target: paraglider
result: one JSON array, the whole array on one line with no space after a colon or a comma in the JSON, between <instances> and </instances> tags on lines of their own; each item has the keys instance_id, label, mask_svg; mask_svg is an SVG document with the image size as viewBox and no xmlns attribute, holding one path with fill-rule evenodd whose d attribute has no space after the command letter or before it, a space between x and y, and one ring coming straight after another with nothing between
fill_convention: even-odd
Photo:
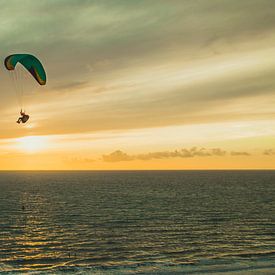
<instances>
[{"instance_id":1,"label":"paraglider","mask_svg":"<svg viewBox=\"0 0 275 275\"><path fill-rule=\"evenodd\" d=\"M22 108L20 112L21 118L20 116L16 122L19 124L22 122L22 123L26 123L28 121L29 117L29 115L25 114L25 111L22 111Z\"/></svg>"},{"instance_id":2,"label":"paraglider","mask_svg":"<svg viewBox=\"0 0 275 275\"><path fill-rule=\"evenodd\" d=\"M34 56L30 54L13 54L6 57L4 63L6 68L11 75L15 88L16 96L17 94L19 104L21 108L20 115L21 115L16 122L19 124L21 123L26 123L30 117L23 110L23 89L24 81L20 79L22 72L18 69L18 65L24 68L24 71L30 73L35 80L36 80L39 85L46 85L46 73L44 68L39 59Z\"/></svg>"}]
</instances>

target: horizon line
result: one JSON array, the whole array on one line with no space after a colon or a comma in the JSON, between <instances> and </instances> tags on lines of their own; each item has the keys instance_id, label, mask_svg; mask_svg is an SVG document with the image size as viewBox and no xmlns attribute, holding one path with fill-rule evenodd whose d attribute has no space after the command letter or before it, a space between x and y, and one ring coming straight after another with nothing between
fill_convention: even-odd
<instances>
[{"instance_id":1,"label":"horizon line","mask_svg":"<svg viewBox=\"0 0 275 275\"><path fill-rule=\"evenodd\" d=\"M275 169L273 168L261 168L257 169L251 168L243 168L229 169L223 168L225 169L97 169L46 169L25 169L13 170L15 169L1 170L0 168L0 173L5 172L159 172L164 171L162 172L167 172L172 171L170 172L199 171L275 171Z\"/></svg>"}]
</instances>

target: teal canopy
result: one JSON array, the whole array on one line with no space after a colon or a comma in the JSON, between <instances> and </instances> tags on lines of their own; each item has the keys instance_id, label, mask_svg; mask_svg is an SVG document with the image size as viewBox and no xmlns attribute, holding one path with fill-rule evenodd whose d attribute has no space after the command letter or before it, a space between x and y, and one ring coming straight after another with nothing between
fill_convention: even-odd
<instances>
[{"instance_id":1,"label":"teal canopy","mask_svg":"<svg viewBox=\"0 0 275 275\"><path fill-rule=\"evenodd\" d=\"M35 56L28 54L13 54L5 58L5 66L7 70L14 70L18 62L19 63L23 65L32 75L40 85L45 85L46 83L46 73L41 63Z\"/></svg>"}]
</instances>

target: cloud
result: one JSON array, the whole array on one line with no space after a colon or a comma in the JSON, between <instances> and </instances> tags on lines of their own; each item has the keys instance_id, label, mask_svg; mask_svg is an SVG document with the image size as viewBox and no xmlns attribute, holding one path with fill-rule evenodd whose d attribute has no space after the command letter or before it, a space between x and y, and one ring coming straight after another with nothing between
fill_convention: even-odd
<instances>
[{"instance_id":1,"label":"cloud","mask_svg":"<svg viewBox=\"0 0 275 275\"><path fill-rule=\"evenodd\" d=\"M103 155L102 157L103 161L108 162L115 162L126 161L130 161L136 159L132 156L128 155L128 154L123 152L119 150L113 152L108 155Z\"/></svg>"},{"instance_id":2,"label":"cloud","mask_svg":"<svg viewBox=\"0 0 275 275\"><path fill-rule=\"evenodd\" d=\"M12 52L32 52L41 59L47 71L48 77L47 90L58 90L53 96L47 91L34 96L30 96L26 103L34 111L31 119L37 117L37 126L32 133L37 135L92 132L96 131L155 127L256 118L270 118L273 114L266 105L271 106L275 87L274 81L275 51L270 47L274 40L275 16L274 18L275 1L236 0L190 1L175 0L167 1L130 1L126 0L112 1L81 1L69 0L51 1L47 0L35 1L24 1L1 1L0 18L1 58ZM2 96L0 106L4 109L9 108L11 119L2 118L2 128L1 137L14 136L22 133L14 126L10 126L10 121L14 120L14 110L10 110L15 104L8 82L1 79ZM65 94L61 91L71 89L78 92ZM259 105L259 96L266 100L265 104ZM255 97L254 104L248 105L248 99ZM234 109L236 103L242 104L241 108ZM3 65L0 69L1 75L5 75ZM48 117L38 120L41 113Z\"/></svg>"},{"instance_id":3,"label":"cloud","mask_svg":"<svg viewBox=\"0 0 275 275\"><path fill-rule=\"evenodd\" d=\"M271 149L266 149L263 153L264 155L271 156L275 155L275 150Z\"/></svg>"},{"instance_id":4,"label":"cloud","mask_svg":"<svg viewBox=\"0 0 275 275\"><path fill-rule=\"evenodd\" d=\"M230 155L231 153L231 156L250 156L251 154L247 152L241 151L231 151Z\"/></svg>"},{"instance_id":5,"label":"cloud","mask_svg":"<svg viewBox=\"0 0 275 275\"><path fill-rule=\"evenodd\" d=\"M55 90L70 90L72 91L87 87L88 83L87 81L68 81L68 83L64 83L60 85L57 85L52 88Z\"/></svg>"},{"instance_id":6,"label":"cloud","mask_svg":"<svg viewBox=\"0 0 275 275\"><path fill-rule=\"evenodd\" d=\"M185 149L185 148L179 150L171 151L155 152L151 152L144 154L130 155L120 150L115 151L109 154L105 155L102 156L103 161L108 162L133 161L131 160L150 160L157 159L178 158L182 158L203 157L218 156L222 156L226 155L226 151L223 150L219 148L215 148L211 149L193 147L193 148L189 149Z\"/></svg>"}]
</instances>

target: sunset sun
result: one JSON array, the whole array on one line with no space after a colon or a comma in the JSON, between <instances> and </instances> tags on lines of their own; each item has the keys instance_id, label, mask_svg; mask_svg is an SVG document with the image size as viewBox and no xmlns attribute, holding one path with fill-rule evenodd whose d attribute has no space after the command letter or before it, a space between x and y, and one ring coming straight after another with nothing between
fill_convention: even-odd
<instances>
[{"instance_id":1,"label":"sunset sun","mask_svg":"<svg viewBox=\"0 0 275 275\"><path fill-rule=\"evenodd\" d=\"M16 141L16 148L21 151L28 153L34 153L44 151L46 148L47 150L48 143L48 141L47 137L41 136L25 136L27 137L18 138Z\"/></svg>"}]
</instances>

